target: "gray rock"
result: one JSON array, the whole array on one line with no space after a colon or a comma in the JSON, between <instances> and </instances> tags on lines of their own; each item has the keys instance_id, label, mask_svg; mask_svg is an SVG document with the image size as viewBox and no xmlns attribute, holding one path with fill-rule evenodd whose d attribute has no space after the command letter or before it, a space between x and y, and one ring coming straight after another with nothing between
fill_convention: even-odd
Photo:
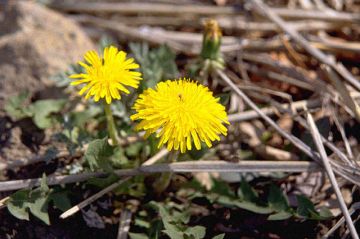
<instances>
[{"instance_id":1,"label":"gray rock","mask_svg":"<svg viewBox=\"0 0 360 239\"><path fill-rule=\"evenodd\" d=\"M95 49L93 43L78 25L73 21L56 12L34 2L28 1L10 1L5 7L2 21L0 21L0 109L3 109L3 102L10 96L18 93L24 90L28 90L32 92L43 89L51 84L49 77L59 72L67 69L69 64L74 63L82 59L84 54L88 50Z\"/></svg>"}]
</instances>

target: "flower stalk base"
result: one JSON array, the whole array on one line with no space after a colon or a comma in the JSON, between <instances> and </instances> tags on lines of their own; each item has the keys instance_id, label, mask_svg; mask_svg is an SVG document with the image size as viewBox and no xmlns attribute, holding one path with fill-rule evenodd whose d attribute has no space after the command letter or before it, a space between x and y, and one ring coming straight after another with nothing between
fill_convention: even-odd
<instances>
[{"instance_id":1,"label":"flower stalk base","mask_svg":"<svg viewBox=\"0 0 360 239\"><path fill-rule=\"evenodd\" d=\"M161 176L155 181L153 185L155 190L158 193L156 194L160 194L166 190L166 189L169 185L170 184L173 173L169 172L164 172L166 173L161 173ZM168 158L167 159L168 163L171 163L176 161L178 157L178 151L171 151Z\"/></svg>"},{"instance_id":2,"label":"flower stalk base","mask_svg":"<svg viewBox=\"0 0 360 239\"><path fill-rule=\"evenodd\" d=\"M105 102L104 101L104 106L107 123L107 127L109 136L110 137L112 141L112 145L118 145L119 141L118 142L118 137L116 127L114 121L114 120L110 106L110 104L108 104Z\"/></svg>"}]
</instances>

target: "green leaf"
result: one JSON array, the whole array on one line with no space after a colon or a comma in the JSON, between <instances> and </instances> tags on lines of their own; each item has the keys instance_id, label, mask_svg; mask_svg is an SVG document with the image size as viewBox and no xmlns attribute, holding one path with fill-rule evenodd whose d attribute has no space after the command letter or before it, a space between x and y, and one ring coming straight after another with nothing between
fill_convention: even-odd
<instances>
[{"instance_id":1,"label":"green leaf","mask_svg":"<svg viewBox=\"0 0 360 239\"><path fill-rule=\"evenodd\" d=\"M229 184L223 181L219 180L213 178L213 184L211 190L211 191L220 195L232 197L235 197L235 194L229 186Z\"/></svg>"},{"instance_id":2,"label":"green leaf","mask_svg":"<svg viewBox=\"0 0 360 239\"><path fill-rule=\"evenodd\" d=\"M115 45L115 41L111 36L107 35L102 35L100 39L98 44L99 46L99 50L100 52L104 52L104 50L107 46L108 47L112 45Z\"/></svg>"},{"instance_id":3,"label":"green leaf","mask_svg":"<svg viewBox=\"0 0 360 239\"><path fill-rule=\"evenodd\" d=\"M48 225L50 225L50 222L48 212L48 201L50 190L50 189L47 184L47 178L45 174L46 173L44 173L41 180L40 185L41 186L33 190L29 193L29 200L27 203L28 208L29 207L30 211L33 215L41 220Z\"/></svg>"},{"instance_id":4,"label":"green leaf","mask_svg":"<svg viewBox=\"0 0 360 239\"><path fill-rule=\"evenodd\" d=\"M205 227L201 226L187 227L186 225L190 219L190 214L188 210L184 210L186 209L184 205L172 202L166 203L166 207L161 203L155 202L153 201L148 204L153 208L157 209L160 215L164 228L163 232L168 235L172 239L178 238L191 239L201 239L205 237L206 230Z\"/></svg>"},{"instance_id":5,"label":"green leaf","mask_svg":"<svg viewBox=\"0 0 360 239\"><path fill-rule=\"evenodd\" d=\"M171 217L169 213L163 205L159 203L156 203L157 204L153 204L158 208L161 219L166 221L170 221L171 219ZM156 202L152 202L154 203Z\"/></svg>"},{"instance_id":6,"label":"green leaf","mask_svg":"<svg viewBox=\"0 0 360 239\"><path fill-rule=\"evenodd\" d=\"M279 187L276 186L272 184L270 187L269 195L268 198L268 202L271 208L275 209L274 210L279 212L288 210L290 208L288 202L287 198L279 188Z\"/></svg>"},{"instance_id":7,"label":"green leaf","mask_svg":"<svg viewBox=\"0 0 360 239\"><path fill-rule=\"evenodd\" d=\"M231 94L229 93L220 93L222 94L217 94L217 98L218 97L220 98L219 103L223 105L228 105L230 101Z\"/></svg>"},{"instance_id":8,"label":"green leaf","mask_svg":"<svg viewBox=\"0 0 360 239\"><path fill-rule=\"evenodd\" d=\"M102 139L97 139L89 143L88 149L86 151L84 155L84 159L88 162L91 169L92 170L99 169L103 169L106 171L111 171L112 169L109 159L111 155L112 157L113 151L113 147L108 144L108 140L109 139L106 138Z\"/></svg>"},{"instance_id":9,"label":"green leaf","mask_svg":"<svg viewBox=\"0 0 360 239\"><path fill-rule=\"evenodd\" d=\"M191 236L191 238L197 239L201 239L205 237L206 232L206 228L202 226L193 226L195 227L190 227L185 230L184 233L189 236Z\"/></svg>"},{"instance_id":10,"label":"green leaf","mask_svg":"<svg viewBox=\"0 0 360 239\"><path fill-rule=\"evenodd\" d=\"M52 160L56 159L57 155L58 155L59 151L56 147L52 146L48 148L45 152L43 156L45 162L48 163Z\"/></svg>"},{"instance_id":11,"label":"green leaf","mask_svg":"<svg viewBox=\"0 0 360 239\"><path fill-rule=\"evenodd\" d=\"M133 167L133 165L129 165L134 163L134 160L130 161L128 159L125 155L125 151L123 147L118 146L113 149L113 154L110 158L110 161L113 166L113 167L117 168L132 167Z\"/></svg>"},{"instance_id":12,"label":"green leaf","mask_svg":"<svg viewBox=\"0 0 360 239\"><path fill-rule=\"evenodd\" d=\"M273 214L268 217L268 220L284 220L290 218L293 214L289 212L285 211L280 211L280 212Z\"/></svg>"},{"instance_id":13,"label":"green leaf","mask_svg":"<svg viewBox=\"0 0 360 239\"><path fill-rule=\"evenodd\" d=\"M161 231L168 235L171 239L179 239L184 238L183 234L177 227L172 225L173 224L168 223L164 223L164 227L169 229L162 230L164 231Z\"/></svg>"},{"instance_id":14,"label":"green leaf","mask_svg":"<svg viewBox=\"0 0 360 239\"><path fill-rule=\"evenodd\" d=\"M78 64L71 64L65 72L61 72L49 78L55 82L56 86L61 87L68 87L73 80L69 78L69 75L76 74L84 73L82 66L81 66Z\"/></svg>"},{"instance_id":15,"label":"green leaf","mask_svg":"<svg viewBox=\"0 0 360 239\"><path fill-rule=\"evenodd\" d=\"M39 128L43 129L51 127L53 122L50 116L52 113L56 113L62 110L67 100L63 99L56 100L52 99L47 99L49 100L41 100L37 101L29 106L29 111L32 113L34 122Z\"/></svg>"},{"instance_id":16,"label":"green leaf","mask_svg":"<svg viewBox=\"0 0 360 239\"><path fill-rule=\"evenodd\" d=\"M146 234L142 233L135 233L129 232L129 234L128 234L131 239L147 239L149 238Z\"/></svg>"},{"instance_id":17,"label":"green leaf","mask_svg":"<svg viewBox=\"0 0 360 239\"><path fill-rule=\"evenodd\" d=\"M20 207L13 205L15 204L9 203L7 204L7 208L12 215L21 220L29 220L29 213L26 207Z\"/></svg>"},{"instance_id":18,"label":"green leaf","mask_svg":"<svg viewBox=\"0 0 360 239\"><path fill-rule=\"evenodd\" d=\"M49 201L52 201L55 207L59 209L64 212L70 208L71 208L71 203L68 197L66 192L64 191L65 192L60 192L52 193L49 197Z\"/></svg>"},{"instance_id":19,"label":"green leaf","mask_svg":"<svg viewBox=\"0 0 360 239\"><path fill-rule=\"evenodd\" d=\"M143 147L143 143L141 142L137 142L132 144L131 144L125 148L125 151L126 155L131 156L129 157L134 157L138 156L140 152Z\"/></svg>"},{"instance_id":20,"label":"green leaf","mask_svg":"<svg viewBox=\"0 0 360 239\"><path fill-rule=\"evenodd\" d=\"M245 201L240 201L233 198L231 198L224 196L220 196L216 201L224 206L237 207L256 213L261 214L268 214L274 211L272 209L268 207L257 205L256 203Z\"/></svg>"},{"instance_id":21,"label":"green leaf","mask_svg":"<svg viewBox=\"0 0 360 239\"><path fill-rule=\"evenodd\" d=\"M326 207L322 207L321 209L320 207L319 214L320 216L325 219L332 218L333 216L332 212Z\"/></svg>"},{"instance_id":22,"label":"green leaf","mask_svg":"<svg viewBox=\"0 0 360 239\"><path fill-rule=\"evenodd\" d=\"M205 156L205 155L209 150L209 149L206 145L202 145L200 150L198 150L195 148L193 148L186 153L191 157L191 159L195 160L199 160Z\"/></svg>"},{"instance_id":23,"label":"green leaf","mask_svg":"<svg viewBox=\"0 0 360 239\"><path fill-rule=\"evenodd\" d=\"M69 116L69 121L71 126L73 127L75 126L80 128L84 128L85 123L89 122L90 119L92 119L100 113L101 113L101 109L100 107L96 107L92 105L91 104L88 108L82 111L76 112L71 112Z\"/></svg>"},{"instance_id":24,"label":"green leaf","mask_svg":"<svg viewBox=\"0 0 360 239\"><path fill-rule=\"evenodd\" d=\"M29 215L26 204L28 199L29 190L19 190L10 196L10 198L7 202L7 208L12 215L21 220L29 220Z\"/></svg>"},{"instance_id":25,"label":"green leaf","mask_svg":"<svg viewBox=\"0 0 360 239\"><path fill-rule=\"evenodd\" d=\"M48 193L50 189L49 188L47 184L47 178L45 173L43 173L40 183L40 190L42 194L44 194Z\"/></svg>"},{"instance_id":26,"label":"green leaf","mask_svg":"<svg viewBox=\"0 0 360 239\"><path fill-rule=\"evenodd\" d=\"M170 48L165 45L161 45L160 47L150 50L148 44L145 43L141 44L133 43L129 44L132 53L133 53L136 60L141 66L141 70L143 74L144 81L141 82L141 89L149 88L150 87L154 87L159 81L167 79L176 78L179 73L177 66L175 62L176 55L172 52Z\"/></svg>"},{"instance_id":27,"label":"green leaf","mask_svg":"<svg viewBox=\"0 0 360 239\"><path fill-rule=\"evenodd\" d=\"M297 200L298 204L297 213L301 216L305 217L306 218L310 218L313 216L318 214L315 209L314 205L307 197L300 195L296 195Z\"/></svg>"},{"instance_id":28,"label":"green leaf","mask_svg":"<svg viewBox=\"0 0 360 239\"><path fill-rule=\"evenodd\" d=\"M14 120L18 120L25 117L29 116L27 112L24 109L24 103L29 96L29 92L28 91L24 91L26 92L23 92L18 95L10 97L6 102L4 108L7 114Z\"/></svg>"},{"instance_id":29,"label":"green leaf","mask_svg":"<svg viewBox=\"0 0 360 239\"><path fill-rule=\"evenodd\" d=\"M272 212L274 211L271 208L263 206L260 206L252 202L248 202L244 201L244 202L237 201L233 204L238 207L255 213L262 214L268 214Z\"/></svg>"},{"instance_id":30,"label":"green leaf","mask_svg":"<svg viewBox=\"0 0 360 239\"><path fill-rule=\"evenodd\" d=\"M104 188L117 181L120 179L117 175L113 174L111 174L105 177L98 177L90 178L87 180L87 184L92 185L93 185L100 188Z\"/></svg>"},{"instance_id":31,"label":"green leaf","mask_svg":"<svg viewBox=\"0 0 360 239\"><path fill-rule=\"evenodd\" d=\"M168 235L171 239L179 239L183 238L183 233L181 229L176 225L174 223L172 220L173 219L166 208L161 204L160 203L152 202L151 206L152 205L158 208L160 216L162 220L165 230L163 230L164 233Z\"/></svg>"},{"instance_id":32,"label":"green leaf","mask_svg":"<svg viewBox=\"0 0 360 239\"><path fill-rule=\"evenodd\" d=\"M114 190L117 195L121 194L125 194L130 196L139 198L145 196L146 194L146 188L144 184L144 176L142 175L141 175L134 177L134 178L123 183L118 187ZM139 181L136 180L141 180Z\"/></svg>"},{"instance_id":33,"label":"green leaf","mask_svg":"<svg viewBox=\"0 0 360 239\"><path fill-rule=\"evenodd\" d=\"M224 233L222 234L220 234L213 237L212 239L223 239L225 235Z\"/></svg>"},{"instance_id":34,"label":"green leaf","mask_svg":"<svg viewBox=\"0 0 360 239\"><path fill-rule=\"evenodd\" d=\"M161 220L157 219L156 219L152 221L151 226L149 230L149 232L148 234L150 239L156 239L160 238L161 234L162 234L161 231L163 228L163 224Z\"/></svg>"},{"instance_id":35,"label":"green leaf","mask_svg":"<svg viewBox=\"0 0 360 239\"><path fill-rule=\"evenodd\" d=\"M29 208L31 213L38 218L48 225L50 225L50 222L48 212L47 213L48 207L48 197L39 197L38 199L37 197L33 203L28 203Z\"/></svg>"},{"instance_id":36,"label":"green leaf","mask_svg":"<svg viewBox=\"0 0 360 239\"><path fill-rule=\"evenodd\" d=\"M258 198L258 195L256 191L251 187L249 183L244 180L242 180L240 186L238 190L238 196L242 199L240 200L252 202L257 202Z\"/></svg>"},{"instance_id":37,"label":"green leaf","mask_svg":"<svg viewBox=\"0 0 360 239\"><path fill-rule=\"evenodd\" d=\"M309 211L309 216L307 217L308 219L317 220L325 220L330 218L328 217L332 217L332 213L326 208L324 207L322 208L321 208L320 212L314 211Z\"/></svg>"},{"instance_id":38,"label":"green leaf","mask_svg":"<svg viewBox=\"0 0 360 239\"><path fill-rule=\"evenodd\" d=\"M175 211L175 209L172 213L172 215L173 221L180 222L186 224L190 221L190 219L191 215L189 211L187 210Z\"/></svg>"},{"instance_id":39,"label":"green leaf","mask_svg":"<svg viewBox=\"0 0 360 239\"><path fill-rule=\"evenodd\" d=\"M136 226L147 228L150 228L150 223L147 221L143 219L137 218L135 218L134 223Z\"/></svg>"},{"instance_id":40,"label":"green leaf","mask_svg":"<svg viewBox=\"0 0 360 239\"><path fill-rule=\"evenodd\" d=\"M265 143L270 140L272 136L272 132L270 131L264 131L261 136L261 141Z\"/></svg>"},{"instance_id":41,"label":"green leaf","mask_svg":"<svg viewBox=\"0 0 360 239\"><path fill-rule=\"evenodd\" d=\"M21 190L11 195L9 200L7 204L8 209L11 214L20 219L29 220L29 215L28 210L36 217L43 221L45 223L49 225L50 222L47 210L48 208L48 197L50 190L46 184L46 177L44 174L41 181L41 186L33 190Z\"/></svg>"}]
</instances>

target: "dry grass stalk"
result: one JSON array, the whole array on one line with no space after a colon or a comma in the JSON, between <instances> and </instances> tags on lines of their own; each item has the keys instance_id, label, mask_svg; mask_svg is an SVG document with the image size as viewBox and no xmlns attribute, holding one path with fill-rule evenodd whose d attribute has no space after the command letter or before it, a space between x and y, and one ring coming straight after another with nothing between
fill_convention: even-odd
<instances>
[{"instance_id":1,"label":"dry grass stalk","mask_svg":"<svg viewBox=\"0 0 360 239\"><path fill-rule=\"evenodd\" d=\"M358 239L359 237L355 228L343 197L342 196L340 189L336 180L335 175L332 168L323 144L321 138L320 134L310 113L307 114L307 119L313 139L318 150L324 167L329 178L338 200L340 207L352 236L354 239Z\"/></svg>"},{"instance_id":2,"label":"dry grass stalk","mask_svg":"<svg viewBox=\"0 0 360 239\"><path fill-rule=\"evenodd\" d=\"M329 57L319 50L310 45L308 41L300 34L295 30L288 25L285 21L280 18L278 14L268 7L262 1L258 0L253 0L252 2L255 8L259 13L264 15L268 17L272 21L275 23L284 31L296 42L306 50L307 52L320 61L334 69L341 76L358 90L360 90L360 82L345 68L341 68L337 62L335 61L333 57Z\"/></svg>"},{"instance_id":3,"label":"dry grass stalk","mask_svg":"<svg viewBox=\"0 0 360 239\"><path fill-rule=\"evenodd\" d=\"M61 11L69 12L98 13L111 13L134 14L148 13L149 14L161 14L174 16L175 15L187 15L191 14L200 15L235 15L241 13L241 9L230 6L212 6L188 4L178 5L168 4L139 2L137 3L84 3L75 3L77 4L56 3L49 6ZM309 10L281 8L271 8L272 11L282 17L290 19L295 19L322 20L327 22L350 23L360 22L360 16L354 13L355 14L334 11L329 12L318 10Z\"/></svg>"},{"instance_id":4,"label":"dry grass stalk","mask_svg":"<svg viewBox=\"0 0 360 239\"><path fill-rule=\"evenodd\" d=\"M130 230L130 227L132 215L131 211L127 209L123 209L121 213L120 219L119 222L119 227L118 232L117 239L127 239L129 230Z\"/></svg>"},{"instance_id":5,"label":"dry grass stalk","mask_svg":"<svg viewBox=\"0 0 360 239\"><path fill-rule=\"evenodd\" d=\"M319 168L317 164L318 163L301 161L240 161L236 163L221 161L203 161L196 161L178 162L167 164L160 164L144 166L133 169L122 169L113 171L115 174L120 177L140 175L144 174L168 172L180 173L203 172L237 172L239 173L246 172L310 172L317 171ZM105 177L107 174L103 172L95 172L93 173L84 173L72 175L48 176L47 179L47 185L52 185L67 184L86 181L90 178L97 177ZM13 180L0 182L0 191L9 191L39 186L42 178L37 178L35 179Z\"/></svg>"}]
</instances>

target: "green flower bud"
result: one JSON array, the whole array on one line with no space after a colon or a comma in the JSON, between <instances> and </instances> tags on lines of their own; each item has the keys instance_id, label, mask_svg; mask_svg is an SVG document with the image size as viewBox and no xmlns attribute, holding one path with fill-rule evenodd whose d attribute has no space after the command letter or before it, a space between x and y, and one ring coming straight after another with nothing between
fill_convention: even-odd
<instances>
[{"instance_id":1,"label":"green flower bud","mask_svg":"<svg viewBox=\"0 0 360 239\"><path fill-rule=\"evenodd\" d=\"M220 49L222 33L217 21L213 19L212 19L205 21L205 27L203 37L202 49L201 53L201 57L205 59L216 60L218 60L220 56Z\"/></svg>"}]
</instances>

